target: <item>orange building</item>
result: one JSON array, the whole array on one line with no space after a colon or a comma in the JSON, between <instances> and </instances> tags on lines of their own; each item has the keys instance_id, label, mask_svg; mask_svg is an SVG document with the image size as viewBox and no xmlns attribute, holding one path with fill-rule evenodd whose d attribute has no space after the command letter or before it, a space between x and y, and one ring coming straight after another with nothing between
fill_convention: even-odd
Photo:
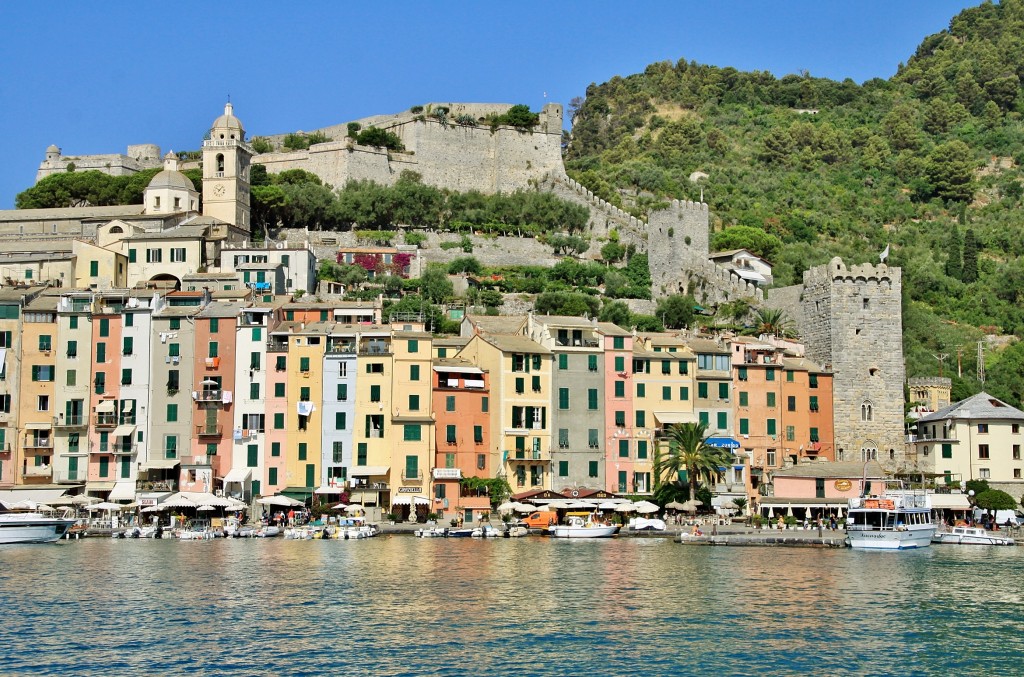
<instances>
[{"instance_id":1,"label":"orange building","mask_svg":"<svg viewBox=\"0 0 1024 677\"><path fill-rule=\"evenodd\" d=\"M472 523L475 515L491 509L489 496L463 490L460 480L467 477L492 478L490 446L489 375L483 370L464 359L435 359L432 366L433 408L435 415L436 446L434 467L432 471L433 491L431 511L440 514L444 520L459 516Z\"/></svg>"}]
</instances>

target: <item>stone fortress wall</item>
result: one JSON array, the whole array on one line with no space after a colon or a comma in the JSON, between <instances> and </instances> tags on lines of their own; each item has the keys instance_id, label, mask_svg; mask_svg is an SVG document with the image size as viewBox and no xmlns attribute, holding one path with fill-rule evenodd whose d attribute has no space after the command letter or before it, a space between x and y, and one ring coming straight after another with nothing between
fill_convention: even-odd
<instances>
[{"instance_id":1,"label":"stone fortress wall","mask_svg":"<svg viewBox=\"0 0 1024 677\"><path fill-rule=\"evenodd\" d=\"M128 145L126 154L111 154L72 156L63 155L61 149L51 145L46 152L46 157L37 170L36 182L50 175L67 171L69 166L73 163L76 171L85 171L96 170L115 176L124 176L148 169L162 167L163 162L159 146L152 144Z\"/></svg>"},{"instance_id":2,"label":"stone fortress wall","mask_svg":"<svg viewBox=\"0 0 1024 677\"><path fill-rule=\"evenodd\" d=\"M799 314L793 316L806 347L807 357L834 373L834 411L836 458L842 449L846 461L860 461L864 449L877 451L877 460L890 470L899 470L905 465L905 441L903 437L905 371L902 346L901 270L884 265L854 265L849 268L837 257L825 265L805 271Z\"/></svg>"}]
</instances>

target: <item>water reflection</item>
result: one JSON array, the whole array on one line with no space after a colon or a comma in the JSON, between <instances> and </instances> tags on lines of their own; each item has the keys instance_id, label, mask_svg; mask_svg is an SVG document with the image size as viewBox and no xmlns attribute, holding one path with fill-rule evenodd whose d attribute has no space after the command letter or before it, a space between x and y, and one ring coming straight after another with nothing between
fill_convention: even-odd
<instances>
[{"instance_id":1,"label":"water reflection","mask_svg":"<svg viewBox=\"0 0 1024 677\"><path fill-rule=\"evenodd\" d=\"M363 541L119 541L96 539L53 546L10 546L0 550L0 604L5 612L0 641L5 650L4 673L84 674L244 673L504 675L723 673L1017 673L1016 656L1024 647L1019 627L1024 550L940 547L907 554L828 550L684 547L664 540L557 541L537 538L488 541L384 537Z\"/></svg>"}]
</instances>

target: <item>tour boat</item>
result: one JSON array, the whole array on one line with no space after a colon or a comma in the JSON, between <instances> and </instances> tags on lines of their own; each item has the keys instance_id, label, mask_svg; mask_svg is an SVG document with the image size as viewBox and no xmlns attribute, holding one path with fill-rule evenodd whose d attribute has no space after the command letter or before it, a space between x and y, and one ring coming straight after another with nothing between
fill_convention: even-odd
<instances>
[{"instance_id":1,"label":"tour boat","mask_svg":"<svg viewBox=\"0 0 1024 677\"><path fill-rule=\"evenodd\" d=\"M875 549L898 550L929 547L937 526L932 522L925 494L900 489L883 497L861 497L849 499L847 526L847 535L851 547L857 549Z\"/></svg>"},{"instance_id":2,"label":"tour boat","mask_svg":"<svg viewBox=\"0 0 1024 677\"><path fill-rule=\"evenodd\" d=\"M73 519L69 519L45 517L38 513L5 513L0 515L0 544L31 543L46 543L56 541L63 537L77 521Z\"/></svg>"},{"instance_id":3,"label":"tour boat","mask_svg":"<svg viewBox=\"0 0 1024 677\"><path fill-rule=\"evenodd\" d=\"M596 523L580 516L570 516L565 524L553 525L548 528L550 536L558 538L608 538L614 536L619 530L619 525L608 525Z\"/></svg>"},{"instance_id":4,"label":"tour boat","mask_svg":"<svg viewBox=\"0 0 1024 677\"><path fill-rule=\"evenodd\" d=\"M962 526L954 526L948 531L937 533L932 537L932 542L942 544L975 545L1002 545L1010 546L1015 545L1015 539L989 532L982 528Z\"/></svg>"}]
</instances>

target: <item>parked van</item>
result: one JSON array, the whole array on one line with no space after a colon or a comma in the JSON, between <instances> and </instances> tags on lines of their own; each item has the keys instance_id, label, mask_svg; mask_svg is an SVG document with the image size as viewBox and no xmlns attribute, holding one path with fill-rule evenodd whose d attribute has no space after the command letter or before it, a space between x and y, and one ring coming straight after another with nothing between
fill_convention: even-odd
<instances>
[{"instance_id":1,"label":"parked van","mask_svg":"<svg viewBox=\"0 0 1024 677\"><path fill-rule=\"evenodd\" d=\"M529 528L544 529L558 522L557 513L553 511L540 510L532 513L520 521Z\"/></svg>"}]
</instances>

